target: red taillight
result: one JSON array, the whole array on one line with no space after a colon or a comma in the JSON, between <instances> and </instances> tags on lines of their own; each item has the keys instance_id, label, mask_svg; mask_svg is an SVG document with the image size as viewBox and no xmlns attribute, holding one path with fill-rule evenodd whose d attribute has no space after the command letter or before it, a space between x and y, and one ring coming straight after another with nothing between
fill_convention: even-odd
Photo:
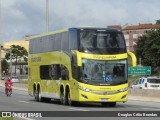
<instances>
[{"instance_id":1,"label":"red taillight","mask_svg":"<svg viewBox=\"0 0 160 120\"><path fill-rule=\"evenodd\" d=\"M145 83L145 87L147 87L147 83Z\"/></svg>"}]
</instances>

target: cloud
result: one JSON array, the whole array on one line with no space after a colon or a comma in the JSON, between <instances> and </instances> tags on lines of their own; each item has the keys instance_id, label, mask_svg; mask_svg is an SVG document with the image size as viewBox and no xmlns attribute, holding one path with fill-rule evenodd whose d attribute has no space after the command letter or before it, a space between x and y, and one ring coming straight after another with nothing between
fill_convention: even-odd
<instances>
[{"instance_id":1,"label":"cloud","mask_svg":"<svg viewBox=\"0 0 160 120\"><path fill-rule=\"evenodd\" d=\"M115 0L117 1L109 0L49 0L49 30L51 31L59 29L71 27L86 26L90 26L105 27L109 25L123 25L127 23L131 24L146 23L151 23L155 22L155 20L159 19L160 12L159 8L160 4L159 0L134 0L130 1L126 0ZM45 16L46 4L45 5L46 0L1 0L2 6L1 10L2 16L1 14L2 24L1 28L2 32L2 39L5 40L20 39L24 39L25 35L32 34L37 34L45 32L45 28L46 20Z\"/></svg>"}]
</instances>

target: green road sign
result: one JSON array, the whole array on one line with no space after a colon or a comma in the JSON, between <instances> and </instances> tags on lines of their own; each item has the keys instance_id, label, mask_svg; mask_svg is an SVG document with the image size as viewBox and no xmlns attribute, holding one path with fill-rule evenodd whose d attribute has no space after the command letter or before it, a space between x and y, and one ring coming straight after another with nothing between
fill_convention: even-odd
<instances>
[{"instance_id":1,"label":"green road sign","mask_svg":"<svg viewBox=\"0 0 160 120\"><path fill-rule=\"evenodd\" d=\"M131 75L150 75L151 73L151 66L144 66L140 67L129 67L128 70L128 74Z\"/></svg>"}]
</instances>

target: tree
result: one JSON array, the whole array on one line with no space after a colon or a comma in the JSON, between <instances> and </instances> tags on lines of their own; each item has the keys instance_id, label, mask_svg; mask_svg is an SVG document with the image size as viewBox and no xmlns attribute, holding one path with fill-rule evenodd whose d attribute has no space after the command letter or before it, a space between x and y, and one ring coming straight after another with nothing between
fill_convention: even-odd
<instances>
[{"instance_id":1,"label":"tree","mask_svg":"<svg viewBox=\"0 0 160 120\"><path fill-rule=\"evenodd\" d=\"M138 59L139 58L141 57L142 61L142 63L143 65L155 67L160 66L160 56L159 58L160 54L160 29L156 29L158 30L152 30L150 31L146 34L138 38L137 43L137 45L135 45L135 53Z\"/></svg>"},{"instance_id":2,"label":"tree","mask_svg":"<svg viewBox=\"0 0 160 120\"><path fill-rule=\"evenodd\" d=\"M10 49L11 49L12 53L12 60L15 59L15 75L16 73L16 67L18 58L23 58L26 63L28 60L27 58L28 54L27 50L25 48L18 45L12 45ZM7 53L5 57L8 61L10 58L10 53Z\"/></svg>"},{"instance_id":3,"label":"tree","mask_svg":"<svg viewBox=\"0 0 160 120\"><path fill-rule=\"evenodd\" d=\"M158 20L156 20L156 24L160 24L160 19Z\"/></svg>"},{"instance_id":4,"label":"tree","mask_svg":"<svg viewBox=\"0 0 160 120\"><path fill-rule=\"evenodd\" d=\"M4 59L3 59L1 63L2 63L2 73L4 70L6 75L7 74L9 69L9 65L7 61Z\"/></svg>"}]
</instances>

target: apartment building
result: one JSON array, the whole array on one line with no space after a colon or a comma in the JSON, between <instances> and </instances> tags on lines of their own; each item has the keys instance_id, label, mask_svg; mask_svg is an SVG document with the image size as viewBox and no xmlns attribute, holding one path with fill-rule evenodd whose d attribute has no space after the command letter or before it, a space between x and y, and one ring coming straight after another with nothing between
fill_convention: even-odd
<instances>
[{"instance_id":1,"label":"apartment building","mask_svg":"<svg viewBox=\"0 0 160 120\"><path fill-rule=\"evenodd\" d=\"M29 40L10 40L12 41L8 41L4 42L4 47L3 45L4 49L10 49L10 46L13 45L18 45L22 47L24 47L28 52L29 46Z\"/></svg>"},{"instance_id":2,"label":"apartment building","mask_svg":"<svg viewBox=\"0 0 160 120\"><path fill-rule=\"evenodd\" d=\"M133 52L134 50L134 45L135 45L137 40L139 36L141 36L149 31L153 29L160 29L160 24L156 24L148 23L150 24L145 24L133 25L127 26L129 25L123 26L116 25L112 26L108 26L108 28L114 28L121 29L123 31L126 42L126 44L127 50Z\"/></svg>"}]
</instances>

